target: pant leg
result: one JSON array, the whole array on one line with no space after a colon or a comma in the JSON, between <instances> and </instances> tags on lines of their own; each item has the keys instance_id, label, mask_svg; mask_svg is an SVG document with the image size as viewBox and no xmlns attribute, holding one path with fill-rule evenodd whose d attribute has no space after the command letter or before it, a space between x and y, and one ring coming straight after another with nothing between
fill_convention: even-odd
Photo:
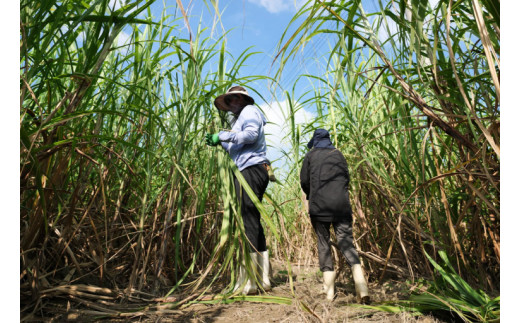
<instances>
[{"instance_id":1,"label":"pant leg","mask_svg":"<svg viewBox=\"0 0 520 323\"><path fill-rule=\"evenodd\" d=\"M351 266L356 264L360 264L359 257L357 251L354 246L353 242L352 225L352 221L350 221L346 218L343 218L339 221L333 222L333 226L336 234L337 242L342 252L346 259L347 263Z\"/></svg>"},{"instance_id":2,"label":"pant leg","mask_svg":"<svg viewBox=\"0 0 520 323\"><path fill-rule=\"evenodd\" d=\"M321 272L328 271L333 271L334 269L331 253L330 244L330 222L324 222L316 220L311 217L311 222L317 236L318 252L320 268Z\"/></svg>"},{"instance_id":3,"label":"pant leg","mask_svg":"<svg viewBox=\"0 0 520 323\"><path fill-rule=\"evenodd\" d=\"M235 186L239 200L241 204L241 211L246 235L250 243L251 251L257 251L259 252L266 251L266 241L264 232L260 220L260 213L237 179L235 177ZM261 202L266 189L269 182L268 173L266 169L261 165L253 165L241 171L243 176L259 200Z\"/></svg>"}]
</instances>

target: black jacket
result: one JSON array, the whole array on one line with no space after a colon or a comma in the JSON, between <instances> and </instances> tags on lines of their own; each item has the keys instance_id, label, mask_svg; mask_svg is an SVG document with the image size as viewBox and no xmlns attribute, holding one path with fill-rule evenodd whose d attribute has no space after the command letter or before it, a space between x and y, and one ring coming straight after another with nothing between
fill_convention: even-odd
<instances>
[{"instance_id":1,"label":"black jacket","mask_svg":"<svg viewBox=\"0 0 520 323\"><path fill-rule=\"evenodd\" d=\"M348 187L350 181L347 163L342 153L331 145L324 145L316 144L316 138L313 137L314 141L314 147L305 156L300 174L301 186L309 201L309 210L310 216L320 221L331 222L338 221L343 216L352 221L352 212L349 200ZM321 146L327 148L319 148Z\"/></svg>"}]
</instances>

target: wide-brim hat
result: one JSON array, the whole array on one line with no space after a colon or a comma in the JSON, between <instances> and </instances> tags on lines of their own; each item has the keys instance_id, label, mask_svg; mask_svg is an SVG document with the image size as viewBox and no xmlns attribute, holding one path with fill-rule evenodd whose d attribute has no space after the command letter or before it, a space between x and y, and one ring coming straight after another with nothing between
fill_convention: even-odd
<instances>
[{"instance_id":1,"label":"wide-brim hat","mask_svg":"<svg viewBox=\"0 0 520 323\"><path fill-rule=\"evenodd\" d=\"M237 95L241 96L244 101L247 105L250 105L254 104L254 100L248 93L246 89L241 86L232 86L234 87L229 88L226 93L219 96L214 100L214 104L217 108L218 109L222 111L231 111L229 106L225 103L225 98L228 96L233 95Z\"/></svg>"}]
</instances>

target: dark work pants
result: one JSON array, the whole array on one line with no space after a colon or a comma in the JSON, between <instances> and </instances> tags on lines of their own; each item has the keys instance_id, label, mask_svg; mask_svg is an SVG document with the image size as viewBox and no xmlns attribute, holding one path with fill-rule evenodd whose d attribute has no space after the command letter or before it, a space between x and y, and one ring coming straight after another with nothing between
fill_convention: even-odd
<instances>
[{"instance_id":1,"label":"dark work pants","mask_svg":"<svg viewBox=\"0 0 520 323\"><path fill-rule=\"evenodd\" d=\"M359 256L353 244L352 223L349 219L343 217L340 221L334 222L325 222L319 221L312 217L311 218L311 222L315 231L317 236L318 250L320 269L322 272L327 271L333 271L334 267L331 256L330 235L330 225L332 223L337 239L337 243L349 266L352 266L356 264L360 264Z\"/></svg>"},{"instance_id":2,"label":"dark work pants","mask_svg":"<svg viewBox=\"0 0 520 323\"><path fill-rule=\"evenodd\" d=\"M236 192L241 205L241 211L246 235L251 245L251 252L256 251L261 252L266 250L266 241L263 228L260 222L260 213L254 204L240 184L236 177L234 181ZM242 170L241 173L260 201L262 200L269 181L268 173L263 165L253 165Z\"/></svg>"}]
</instances>

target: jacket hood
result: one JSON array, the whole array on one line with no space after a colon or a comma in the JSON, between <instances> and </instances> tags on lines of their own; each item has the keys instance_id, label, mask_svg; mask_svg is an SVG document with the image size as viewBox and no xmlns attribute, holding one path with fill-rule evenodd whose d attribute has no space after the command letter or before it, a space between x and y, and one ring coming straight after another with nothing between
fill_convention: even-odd
<instances>
[{"instance_id":1,"label":"jacket hood","mask_svg":"<svg viewBox=\"0 0 520 323\"><path fill-rule=\"evenodd\" d=\"M313 135L313 136L307 145L308 148L310 149L314 147L319 148L330 148L334 149L335 148L332 144L331 140L330 139L330 135L328 131L324 129L316 129Z\"/></svg>"}]
</instances>

